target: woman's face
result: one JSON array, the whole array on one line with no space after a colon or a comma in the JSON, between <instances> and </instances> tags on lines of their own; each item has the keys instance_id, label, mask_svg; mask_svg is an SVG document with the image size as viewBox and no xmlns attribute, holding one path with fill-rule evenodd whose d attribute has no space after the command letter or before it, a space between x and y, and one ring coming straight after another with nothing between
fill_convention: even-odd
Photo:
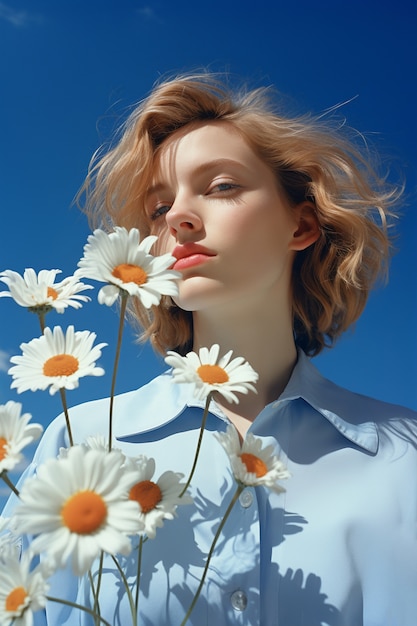
<instances>
[{"instance_id":1,"label":"woman's face","mask_svg":"<svg viewBox=\"0 0 417 626\"><path fill-rule=\"evenodd\" d=\"M270 168L260 159L236 130L229 123L211 122L179 131L165 141L157 161L153 183L146 199L146 209L153 223L153 232L161 237L162 252L170 252L178 259L173 267L182 273L176 304L187 311L207 310L216 306L219 311L242 311L242 307L255 305L266 306L275 298L290 298L290 280L294 251L294 234L298 226L295 212L290 209Z\"/></svg>"}]
</instances>

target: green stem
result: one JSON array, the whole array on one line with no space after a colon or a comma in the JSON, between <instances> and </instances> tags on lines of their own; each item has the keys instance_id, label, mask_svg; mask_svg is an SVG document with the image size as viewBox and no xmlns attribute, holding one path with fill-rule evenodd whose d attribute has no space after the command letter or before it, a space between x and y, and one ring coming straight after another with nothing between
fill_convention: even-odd
<instances>
[{"instance_id":1,"label":"green stem","mask_svg":"<svg viewBox=\"0 0 417 626\"><path fill-rule=\"evenodd\" d=\"M97 586L95 587L93 579L91 569L88 574L91 588L94 598L94 611L99 617L100 615L99 596L101 584L102 576L103 565L104 553L105 552L101 551L99 566L97 581Z\"/></svg>"},{"instance_id":2,"label":"green stem","mask_svg":"<svg viewBox=\"0 0 417 626\"><path fill-rule=\"evenodd\" d=\"M106 626L110 626L112 625L99 615L98 615L92 610L82 605L66 600L49 596L46 596L47 600L59 603L79 609L84 611L92 615L96 622L97 619Z\"/></svg>"},{"instance_id":3,"label":"green stem","mask_svg":"<svg viewBox=\"0 0 417 626\"><path fill-rule=\"evenodd\" d=\"M91 571L91 569L88 573L88 576L92 595L94 599L94 604L93 608L94 616L94 626L98 626L98 621L100 617L100 613L98 597L94 587L94 583Z\"/></svg>"},{"instance_id":4,"label":"green stem","mask_svg":"<svg viewBox=\"0 0 417 626\"><path fill-rule=\"evenodd\" d=\"M18 490L9 478L6 470L3 470L0 474L0 476L6 484L17 497L21 497Z\"/></svg>"},{"instance_id":5,"label":"green stem","mask_svg":"<svg viewBox=\"0 0 417 626\"><path fill-rule=\"evenodd\" d=\"M137 614L131 590L128 583L127 579L119 563L115 557L111 555L114 562L118 570L127 593L128 598L130 606L132 618L132 626L137 626Z\"/></svg>"},{"instance_id":6,"label":"green stem","mask_svg":"<svg viewBox=\"0 0 417 626\"><path fill-rule=\"evenodd\" d=\"M144 540L143 542L143 537L141 534L138 549L138 558L137 573L136 586L135 605L136 613L137 615L139 599L140 579L141 573L142 555L142 551Z\"/></svg>"},{"instance_id":7,"label":"green stem","mask_svg":"<svg viewBox=\"0 0 417 626\"><path fill-rule=\"evenodd\" d=\"M109 419L109 439L108 444L110 453L112 447L113 427L113 411L116 380L120 356L122 339L124 326L124 319L127 305L128 293L122 290L120 290L121 295L120 316L117 342L115 358L112 377L110 396Z\"/></svg>"},{"instance_id":8,"label":"green stem","mask_svg":"<svg viewBox=\"0 0 417 626\"><path fill-rule=\"evenodd\" d=\"M64 412L66 423L68 434L70 446L73 446L74 444L71 427L66 399L65 387L60 389L60 394Z\"/></svg>"},{"instance_id":9,"label":"green stem","mask_svg":"<svg viewBox=\"0 0 417 626\"><path fill-rule=\"evenodd\" d=\"M38 311L38 316L40 324L40 326L42 334L44 334L45 326L46 326L45 321L45 316L46 318L45 312Z\"/></svg>"},{"instance_id":10,"label":"green stem","mask_svg":"<svg viewBox=\"0 0 417 626\"><path fill-rule=\"evenodd\" d=\"M207 559L201 580L193 600L187 612L185 617L180 626L185 626L197 601L205 581L210 561L216 545L217 541L228 518L240 494L244 490L244 485L239 484L233 497L230 502L223 518L218 528L212 543L210 550L208 554Z\"/></svg>"},{"instance_id":11,"label":"green stem","mask_svg":"<svg viewBox=\"0 0 417 626\"><path fill-rule=\"evenodd\" d=\"M208 410L211 399L211 394L209 394L206 399L206 403L200 429L199 436L193 463L189 476L185 485L181 492L179 497L182 497L187 490L190 484L196 468L199 455L206 422L208 414Z\"/></svg>"}]
</instances>

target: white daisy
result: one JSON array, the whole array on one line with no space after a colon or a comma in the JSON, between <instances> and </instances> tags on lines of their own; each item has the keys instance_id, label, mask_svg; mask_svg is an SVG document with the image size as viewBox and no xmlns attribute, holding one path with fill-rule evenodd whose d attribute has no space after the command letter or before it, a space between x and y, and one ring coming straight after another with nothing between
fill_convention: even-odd
<instances>
[{"instance_id":1,"label":"white daisy","mask_svg":"<svg viewBox=\"0 0 417 626\"><path fill-rule=\"evenodd\" d=\"M278 493L285 491L278 481L289 478L290 474L278 456L273 453L273 447L271 444L262 450L262 440L249 432L241 446L237 430L230 424L225 433L216 433L215 436L226 451L229 457L233 473L237 482L246 486L257 486L262 485Z\"/></svg>"},{"instance_id":2,"label":"white daisy","mask_svg":"<svg viewBox=\"0 0 417 626\"><path fill-rule=\"evenodd\" d=\"M162 295L176 296L178 292L176 280L181 277L180 273L168 269L176 260L168 253L155 258L149 252L157 237L153 236L146 237L140 244L140 232L135 228L128 230L123 227L116 227L112 233L107 233L99 229L95 230L93 234L88 237L88 242L84 248L84 255L78 263L79 269L75 272L76 276L88 278L107 283L99 292L98 299L100 303L110 306L115 302L121 289L130 295L138 297L145 308L159 304Z\"/></svg>"},{"instance_id":3,"label":"white daisy","mask_svg":"<svg viewBox=\"0 0 417 626\"><path fill-rule=\"evenodd\" d=\"M46 596L49 586L45 579L46 575L40 564L31 571L31 556L26 552L20 559L14 550L0 556L0 625L5 626L32 626L34 618L33 613L43 608L46 603Z\"/></svg>"},{"instance_id":4,"label":"white daisy","mask_svg":"<svg viewBox=\"0 0 417 626\"><path fill-rule=\"evenodd\" d=\"M247 393L256 390L252 383L257 383L258 375L244 358L238 356L231 361L232 350L219 359L219 345L215 344L209 349L204 347L199 349L199 355L195 352L190 352L184 357L172 351L168 351L165 360L173 369L172 375L175 382L190 382L195 384L195 396L201 400L206 398L210 393L215 391L221 394L227 401L239 403L236 393Z\"/></svg>"},{"instance_id":5,"label":"white daisy","mask_svg":"<svg viewBox=\"0 0 417 626\"><path fill-rule=\"evenodd\" d=\"M142 456L135 459L127 458L125 463L128 468L136 471L136 483L130 490L129 498L138 503L140 508L139 517L144 526L141 533L152 539L156 536L156 527L162 527L164 519L173 520L178 505L192 503L191 497L186 494L180 497L185 485L181 481L183 474L167 471L162 474L157 482L152 481L155 470L155 459Z\"/></svg>"},{"instance_id":6,"label":"white daisy","mask_svg":"<svg viewBox=\"0 0 417 626\"><path fill-rule=\"evenodd\" d=\"M49 270L41 270L37 275L33 268L27 268L22 276L17 272L10 270L6 270L0 273L0 280L4 282L9 288L9 292L0 292L0 297L5 296L12 297L18 305L34 310L40 309L49 310L53 308L59 313L63 313L68 306L78 309L82 306L81 302L86 302L90 300L89 296L79 295L79 292L94 288L92 286L83 284L74 276L68 277L60 282L55 282L56 276L62 271L57 269Z\"/></svg>"},{"instance_id":7,"label":"white daisy","mask_svg":"<svg viewBox=\"0 0 417 626\"><path fill-rule=\"evenodd\" d=\"M88 375L99 376L104 375L104 370L94 362L101 357L101 349L108 344L102 343L92 346L97 334L87 331L74 331L74 326L69 326L65 334L59 325L52 330L46 327L43 336L21 344L22 355L11 357L10 361L15 364L8 372L13 378L11 388L16 388L18 393L28 390L32 391L49 389L51 395L62 388L71 389L78 387L80 378Z\"/></svg>"},{"instance_id":8,"label":"white daisy","mask_svg":"<svg viewBox=\"0 0 417 626\"><path fill-rule=\"evenodd\" d=\"M10 471L20 462L23 457L21 450L35 440L39 438L43 431L41 424L29 424L31 417L30 413L21 414L22 404L13 401L9 401L5 404L0 406L0 474L4 471Z\"/></svg>"},{"instance_id":9,"label":"white daisy","mask_svg":"<svg viewBox=\"0 0 417 626\"><path fill-rule=\"evenodd\" d=\"M17 505L14 516L17 531L37 535L30 544L34 553L45 553L57 567L63 567L70 558L75 575L82 575L89 569L102 550L113 555L120 553L126 555L130 552L131 546L128 535L136 534L143 529L139 519L137 503L129 500L129 490L137 480L137 473L123 466L123 457L120 453L89 449L84 446L72 446L65 457L47 460L38 470L38 475L27 480L20 493L21 503Z\"/></svg>"}]
</instances>

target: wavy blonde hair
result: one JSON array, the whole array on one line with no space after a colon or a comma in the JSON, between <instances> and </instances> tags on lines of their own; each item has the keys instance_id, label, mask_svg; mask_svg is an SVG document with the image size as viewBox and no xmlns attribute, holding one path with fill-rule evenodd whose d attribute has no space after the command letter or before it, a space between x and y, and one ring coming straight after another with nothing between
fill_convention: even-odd
<instances>
[{"instance_id":1,"label":"wavy blonde hair","mask_svg":"<svg viewBox=\"0 0 417 626\"><path fill-rule=\"evenodd\" d=\"M86 180L79 194L83 210L89 215L92 225L111 230L114 225L139 228L142 237L151 233L152 226L144 208L144 199L153 175L155 159L164 141L179 129L196 122L223 121L233 125L256 153L272 170L292 205L308 200L314 204L321 231L319 240L295 257L292 278L294 331L297 345L310 355L316 355L326 346L331 346L337 337L356 321L363 310L370 290L377 278L385 273L390 247L387 229L390 208L399 197L400 190L388 187L369 164L369 154L358 149L355 141L342 135L342 127L334 131L332 123L307 116L295 117L282 116L271 107L268 88L235 93L212 74L180 76L159 84L144 101L133 110L122 127L115 143L106 152L100 151L93 157ZM144 331L142 336L150 339L155 349L162 353L172 348L183 354L192 348L193 331L191 314L176 307L168 297L161 304L150 312L143 309L138 302L132 304L131 313Z\"/></svg>"}]
</instances>

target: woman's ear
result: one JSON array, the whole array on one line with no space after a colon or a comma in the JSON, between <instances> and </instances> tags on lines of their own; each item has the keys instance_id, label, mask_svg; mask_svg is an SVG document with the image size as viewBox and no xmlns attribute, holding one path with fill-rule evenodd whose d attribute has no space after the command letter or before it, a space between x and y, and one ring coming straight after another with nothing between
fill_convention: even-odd
<instances>
[{"instance_id":1,"label":"woman's ear","mask_svg":"<svg viewBox=\"0 0 417 626\"><path fill-rule=\"evenodd\" d=\"M293 211L295 212L297 224L297 228L293 234L292 240L290 243L290 249L296 251L300 251L305 249L314 243L320 237L321 231L314 204L308 201L306 201L294 207Z\"/></svg>"}]
</instances>

